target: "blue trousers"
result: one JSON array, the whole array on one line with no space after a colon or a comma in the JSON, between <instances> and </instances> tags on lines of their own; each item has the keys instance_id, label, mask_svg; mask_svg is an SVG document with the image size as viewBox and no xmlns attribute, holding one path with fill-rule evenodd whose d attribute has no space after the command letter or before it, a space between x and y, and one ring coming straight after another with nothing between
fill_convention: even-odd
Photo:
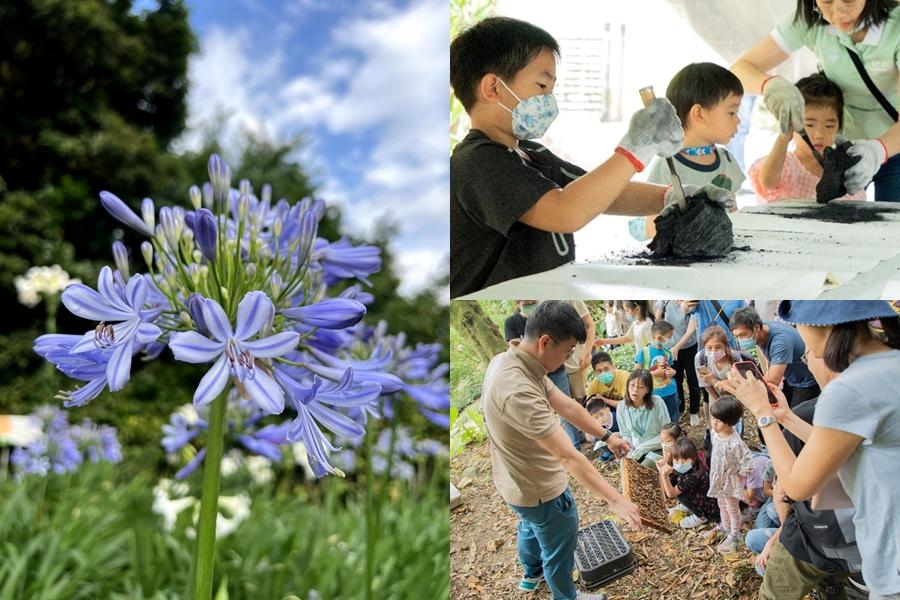
<instances>
[{"instance_id":1,"label":"blue trousers","mask_svg":"<svg viewBox=\"0 0 900 600\"><path fill-rule=\"evenodd\" d=\"M571 394L568 378L564 368L553 373L547 374L550 379L558 389L567 395ZM575 447L578 448L585 439L583 433L573 425L561 417L561 423L565 431Z\"/></svg>"},{"instance_id":2,"label":"blue trousers","mask_svg":"<svg viewBox=\"0 0 900 600\"><path fill-rule=\"evenodd\" d=\"M873 179L875 187L875 201L900 202L900 155L896 155L883 164Z\"/></svg>"},{"instance_id":3,"label":"blue trousers","mask_svg":"<svg viewBox=\"0 0 900 600\"><path fill-rule=\"evenodd\" d=\"M571 490L567 488L562 494L553 499L533 507L509 506L519 517L517 536L518 559L524 569L526 577L536 577L543 574L551 591L553 600L574 600L576 596L576 589L572 578L579 520L577 509Z\"/></svg>"},{"instance_id":4,"label":"blue trousers","mask_svg":"<svg viewBox=\"0 0 900 600\"><path fill-rule=\"evenodd\" d=\"M679 407L680 401L677 393L661 397L666 405L668 412L669 418L671 422L678 422L680 413Z\"/></svg>"}]
</instances>

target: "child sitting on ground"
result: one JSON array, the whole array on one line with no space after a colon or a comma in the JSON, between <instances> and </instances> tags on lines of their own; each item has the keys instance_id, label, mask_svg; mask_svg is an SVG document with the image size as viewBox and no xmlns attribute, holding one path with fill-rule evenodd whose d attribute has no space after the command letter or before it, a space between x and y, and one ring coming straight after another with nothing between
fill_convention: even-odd
<instances>
[{"instance_id":1,"label":"child sitting on ground","mask_svg":"<svg viewBox=\"0 0 900 600\"><path fill-rule=\"evenodd\" d=\"M710 482L708 496L717 499L721 522L720 527L726 533L726 538L717 548L720 553L729 553L734 551L740 536L742 525L742 518L739 505L747 485L747 478L753 468L750 450L735 431L734 426L740 419L744 409L734 396L725 394L720 396L718 401L711 406L712 444L712 453L710 461Z\"/></svg>"},{"instance_id":2,"label":"child sitting on ground","mask_svg":"<svg viewBox=\"0 0 900 600\"><path fill-rule=\"evenodd\" d=\"M673 77L666 91L666 97L674 106L685 132L684 147L673 157L675 169L683 184L710 185L735 193L740 189L745 177L735 157L721 145L728 144L737 132L740 122L738 112L743 94L743 88L738 78L729 70L719 65L706 62L687 65ZM671 183L671 174L665 160L656 158L648 170L647 182L666 184ZM642 240L640 219L633 219L628 223L632 236ZM649 238L655 236L654 217L646 217L644 234Z\"/></svg>"},{"instance_id":3,"label":"child sitting on ground","mask_svg":"<svg viewBox=\"0 0 900 600\"><path fill-rule=\"evenodd\" d=\"M627 381L625 401L619 403L616 417L622 438L631 443L631 449L627 456L651 468L656 468L656 460L661 458L661 442L660 433L663 426L669 421L666 406L660 397L653 394L653 381L650 372L645 369L637 369L630 374Z\"/></svg>"},{"instance_id":4,"label":"child sitting on ground","mask_svg":"<svg viewBox=\"0 0 900 600\"><path fill-rule=\"evenodd\" d=\"M591 414L606 407L611 411L612 422L608 429L613 432L618 432L618 425L615 418L615 410L624 397L626 390L626 384L629 373L624 370L615 368L612 357L606 352L601 351L592 356L592 364L594 377L589 383L586 393L588 398L586 407ZM604 461L611 460L614 454L605 449L598 460Z\"/></svg>"},{"instance_id":5,"label":"child sitting on ground","mask_svg":"<svg viewBox=\"0 0 900 600\"><path fill-rule=\"evenodd\" d=\"M674 334L674 328L672 324L664 320L660 320L653 323L650 330L651 342L637 351L634 360L636 367L641 367L649 370L654 380L654 393L662 398L667 408L670 421L677 422L679 414L679 402L675 380L676 370L670 366L673 361L673 356L668 346L671 339Z\"/></svg>"},{"instance_id":6,"label":"child sitting on ground","mask_svg":"<svg viewBox=\"0 0 900 600\"><path fill-rule=\"evenodd\" d=\"M806 143L796 131L788 134L779 134L769 155L754 162L749 171L749 177L761 203L766 203L784 199L799 200L816 200L816 187L822 177L823 169ZM825 148L832 146L843 125L843 96L840 88L820 72L798 80L796 84L804 99L803 121L806 132L818 152L822 154ZM844 195L843 200L865 200L865 190L852 195ZM787 148L793 139L795 149L790 153Z\"/></svg>"},{"instance_id":7,"label":"child sitting on ground","mask_svg":"<svg viewBox=\"0 0 900 600\"><path fill-rule=\"evenodd\" d=\"M678 498L681 506L685 507L692 514L679 520L679 527L686 529L693 528L710 521L719 521L719 512L716 501L707 495L709 484L709 467L704 456L687 436L681 436L674 444L670 453L672 464L666 464L665 459L658 462L661 486L669 498Z\"/></svg>"}]
</instances>

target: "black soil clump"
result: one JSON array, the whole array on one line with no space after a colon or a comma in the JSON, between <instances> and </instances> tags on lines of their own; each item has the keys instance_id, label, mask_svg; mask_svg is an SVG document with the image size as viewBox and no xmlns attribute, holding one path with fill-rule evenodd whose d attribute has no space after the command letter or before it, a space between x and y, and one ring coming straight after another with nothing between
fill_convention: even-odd
<instances>
[{"instance_id":1,"label":"black soil clump","mask_svg":"<svg viewBox=\"0 0 900 600\"><path fill-rule=\"evenodd\" d=\"M849 155L848 151L852 146L851 142L847 141L834 148L825 148L823 155L823 175L816 188L816 199L818 203L826 203L833 199L841 197L848 193L844 184L844 172L857 163L862 157Z\"/></svg>"},{"instance_id":2,"label":"black soil clump","mask_svg":"<svg viewBox=\"0 0 900 600\"><path fill-rule=\"evenodd\" d=\"M897 214L898 211L889 208L881 209L867 207L865 202L858 201L847 201L849 202L829 203L822 206L812 205L808 208L786 211L778 216L790 219L807 219L846 224L885 221L884 213Z\"/></svg>"},{"instance_id":3,"label":"black soil clump","mask_svg":"<svg viewBox=\"0 0 900 600\"><path fill-rule=\"evenodd\" d=\"M724 257L732 248L734 240L731 221L724 207L720 203L710 200L704 193L686 199L688 208L684 211L676 210L664 215L658 216L654 221L657 232L649 247L656 264L662 264L658 259L666 258L679 260L694 259L710 259Z\"/></svg>"}]
</instances>

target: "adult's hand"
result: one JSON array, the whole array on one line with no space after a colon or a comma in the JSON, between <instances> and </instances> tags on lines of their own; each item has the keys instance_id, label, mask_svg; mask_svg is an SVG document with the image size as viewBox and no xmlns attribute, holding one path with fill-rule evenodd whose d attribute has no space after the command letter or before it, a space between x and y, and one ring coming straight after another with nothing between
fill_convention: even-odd
<instances>
[{"instance_id":1,"label":"adult's hand","mask_svg":"<svg viewBox=\"0 0 900 600\"><path fill-rule=\"evenodd\" d=\"M804 100L802 94L796 86L782 77L775 77L768 80L764 85L764 103L767 109L775 116L779 123L779 127L782 134L788 134L794 131L802 132L804 128L803 124Z\"/></svg>"},{"instance_id":2,"label":"adult's hand","mask_svg":"<svg viewBox=\"0 0 900 600\"><path fill-rule=\"evenodd\" d=\"M631 449L631 444L626 440L617 434L614 433L606 442L608 447L617 459L626 455Z\"/></svg>"},{"instance_id":3,"label":"adult's hand","mask_svg":"<svg viewBox=\"0 0 900 600\"><path fill-rule=\"evenodd\" d=\"M617 146L639 161L642 167L647 165L654 156L670 157L679 151L684 141L684 132L679 118L673 105L666 98L657 98L652 101L644 108L636 112L631 118L628 131Z\"/></svg>"},{"instance_id":4,"label":"adult's hand","mask_svg":"<svg viewBox=\"0 0 900 600\"><path fill-rule=\"evenodd\" d=\"M632 528L639 531L643 529L639 512L638 507L623 496L610 504L612 510Z\"/></svg>"},{"instance_id":5,"label":"adult's hand","mask_svg":"<svg viewBox=\"0 0 900 600\"><path fill-rule=\"evenodd\" d=\"M581 368L583 369L591 366L591 353L589 347L588 350L583 356L581 362Z\"/></svg>"},{"instance_id":6,"label":"adult's hand","mask_svg":"<svg viewBox=\"0 0 900 600\"><path fill-rule=\"evenodd\" d=\"M734 193L721 187L709 184L703 186L692 184L684 184L683 188L686 198L695 196L705 193L709 200L722 206L726 211L733 212L737 207ZM667 215L672 212L679 210L675 197L675 193L671 185L666 191L664 196L665 208L661 211L660 215Z\"/></svg>"},{"instance_id":7,"label":"adult's hand","mask_svg":"<svg viewBox=\"0 0 900 600\"><path fill-rule=\"evenodd\" d=\"M856 156L860 158L858 162L846 170L844 174L844 182L848 193L853 194L862 191L871 181L882 165L888 158L885 146L879 140L857 140L852 142L852 146L847 151L848 156Z\"/></svg>"},{"instance_id":8,"label":"adult's hand","mask_svg":"<svg viewBox=\"0 0 900 600\"><path fill-rule=\"evenodd\" d=\"M749 371L745 374L740 373L733 365L728 380L721 381L717 387L718 391L724 391L732 395L736 398L757 417L773 413L768 401L768 397L766 385L760 381Z\"/></svg>"}]
</instances>

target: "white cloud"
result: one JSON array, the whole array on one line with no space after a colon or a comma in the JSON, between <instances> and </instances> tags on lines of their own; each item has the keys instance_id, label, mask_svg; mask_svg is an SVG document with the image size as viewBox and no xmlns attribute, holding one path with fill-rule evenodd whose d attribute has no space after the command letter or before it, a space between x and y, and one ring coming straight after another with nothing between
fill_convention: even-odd
<instances>
[{"instance_id":1,"label":"white cloud","mask_svg":"<svg viewBox=\"0 0 900 600\"><path fill-rule=\"evenodd\" d=\"M333 30L328 44L303 58L316 66L300 74L291 71L292 45L286 34L279 30L279 50L265 55L255 47L249 29L227 30L214 26L201 42L201 52L191 63L190 125L195 128L224 109L232 116L224 135L235 138L240 128L277 137L308 130L312 144L304 150L306 157L315 156L316 136L341 135L361 142L334 165L325 164L321 155L313 163L313 170L322 170L320 196L342 206L348 228L354 233L365 234L382 215L399 224L400 234L392 241L403 278L402 293L413 292L447 270L446 259L449 247L447 121L449 6L445 0L423 0L401 10L385 2L361 4L364 14L342 16ZM297 0L284 8L286 16L327 9L327 3L310 0ZM359 183L336 180L334 170L358 173ZM181 141L187 146L200 140L196 134Z\"/></svg>"}]
</instances>

